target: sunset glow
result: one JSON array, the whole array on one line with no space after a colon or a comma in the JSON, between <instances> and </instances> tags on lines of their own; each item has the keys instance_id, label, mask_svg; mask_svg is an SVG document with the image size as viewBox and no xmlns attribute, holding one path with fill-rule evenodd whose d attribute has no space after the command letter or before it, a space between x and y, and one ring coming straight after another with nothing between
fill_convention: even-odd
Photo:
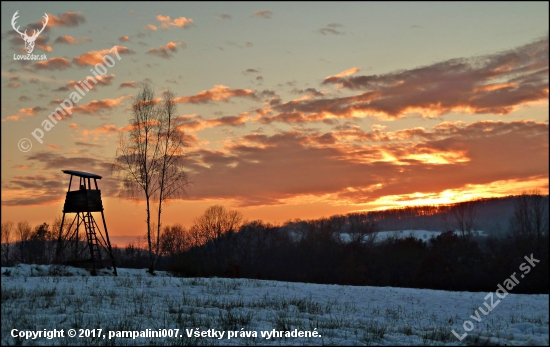
<instances>
[{"instance_id":1,"label":"sunset glow","mask_svg":"<svg viewBox=\"0 0 550 347\"><path fill-rule=\"evenodd\" d=\"M119 198L120 179L110 173L120 134L128 132L134 98L146 82L153 87L159 103L168 89L175 94L178 127L186 133L186 165L189 182L185 199L170 201L163 211L164 225L179 223L188 226L210 205L219 204L241 211L246 219L280 223L298 218L307 219L353 212L430 204L447 204L474 199L515 195L535 188L548 195L549 139L548 74L548 3L317 3L161 3L34 3L2 2L2 221L28 221L32 224L50 223L61 214L69 177L60 170L78 170L99 174L109 232L114 236L143 235L146 229L144 202ZM50 16L49 24L37 40L33 54L48 56L43 60L13 59L24 52L24 42L10 25L14 11L19 11L21 28L36 28L45 12Z\"/></svg>"}]
</instances>

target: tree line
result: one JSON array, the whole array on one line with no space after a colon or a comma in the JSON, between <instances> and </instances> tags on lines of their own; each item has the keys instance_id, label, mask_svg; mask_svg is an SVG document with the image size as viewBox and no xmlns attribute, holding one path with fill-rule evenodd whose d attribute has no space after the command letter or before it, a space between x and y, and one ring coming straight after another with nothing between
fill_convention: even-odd
<instances>
[{"instance_id":1,"label":"tree line","mask_svg":"<svg viewBox=\"0 0 550 347\"><path fill-rule=\"evenodd\" d=\"M496 286L514 273L519 276L522 272L518 268L531 256L540 261L520 282L514 289L514 293L548 293L548 196L525 193L515 199L514 210L501 233L488 236L478 236L474 231L476 220L475 204L465 203L446 206L439 215L444 233L426 242L412 237L403 238L392 236L382 240L377 237L378 223L371 213L358 213L306 221L291 221L279 226L259 221L245 223L237 230L228 230L220 237L186 250L172 252L169 247L163 249L168 260L166 269L184 276L212 276L237 277L333 284L407 287L462 291L495 291Z\"/></svg>"},{"instance_id":2,"label":"tree line","mask_svg":"<svg viewBox=\"0 0 550 347\"><path fill-rule=\"evenodd\" d=\"M312 220L296 220L277 225L258 221L244 222L242 213L228 210L221 206L210 206L188 229L180 224L165 225L157 242L151 246L159 249L158 270L170 271L179 276L220 277L235 277L334 284L388 286L483 292L494 291L497 285L514 273L521 274L519 267L531 253L540 262L514 287L513 293L548 293L548 197L533 192L514 197L514 211L507 217L500 233L481 237L474 233L477 214L475 204L465 203L442 207L431 215L439 217L442 233L426 242L412 237L401 238L396 235L381 240L378 235L380 222L389 216L400 216L399 211L390 211L385 217L382 213L355 213ZM52 259L55 236L46 222L32 229L25 221L15 225L6 221L2 226L2 266L23 262L49 263ZM122 248L115 247L113 251L120 267L146 268L150 265L147 238L143 238ZM10 232L17 237L17 242L5 242ZM410 216L412 212L409 208L405 213Z\"/></svg>"}]
</instances>

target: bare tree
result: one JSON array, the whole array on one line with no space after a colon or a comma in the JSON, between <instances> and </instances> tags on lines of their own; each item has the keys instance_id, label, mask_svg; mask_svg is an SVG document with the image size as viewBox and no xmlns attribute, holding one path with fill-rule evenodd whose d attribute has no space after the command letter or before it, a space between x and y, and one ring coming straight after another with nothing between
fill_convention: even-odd
<instances>
[{"instance_id":1,"label":"bare tree","mask_svg":"<svg viewBox=\"0 0 550 347\"><path fill-rule=\"evenodd\" d=\"M165 91L160 118L158 136L157 140L161 145L161 154L158 165L158 203L156 255L153 270L158 258L160 243L162 205L166 200L183 196L185 192L185 187L188 183L183 161L184 156L183 149L186 145L184 139L184 133L178 127L176 123L176 105L174 100L175 96L171 91Z\"/></svg>"},{"instance_id":2,"label":"bare tree","mask_svg":"<svg viewBox=\"0 0 550 347\"><path fill-rule=\"evenodd\" d=\"M457 230L461 233L461 237L465 240L469 239L471 236L477 216L477 211L474 201L470 201L466 202L462 202L457 204L451 208L451 212L454 218L454 223Z\"/></svg>"},{"instance_id":3,"label":"bare tree","mask_svg":"<svg viewBox=\"0 0 550 347\"><path fill-rule=\"evenodd\" d=\"M197 218L191 228L191 233L194 240L201 243L199 245L211 242L212 255L219 266L221 264L219 245L221 237L231 232L236 232L242 224L243 215L237 211L228 211L223 206L217 205L209 207L204 213L204 214Z\"/></svg>"},{"instance_id":4,"label":"bare tree","mask_svg":"<svg viewBox=\"0 0 550 347\"><path fill-rule=\"evenodd\" d=\"M231 231L237 231L241 225L243 216L239 211L229 211L220 205L209 206L202 216L196 218L193 225L191 228L193 234L203 235L203 237L199 237L195 236L195 239L201 239L207 242L218 238Z\"/></svg>"},{"instance_id":5,"label":"bare tree","mask_svg":"<svg viewBox=\"0 0 550 347\"><path fill-rule=\"evenodd\" d=\"M130 123L131 127L127 134L121 133L119 139L119 147L117 151L113 167L113 171L122 175L123 181L122 191L124 195L138 200L145 199L146 206L147 239L149 255L149 272L153 274L159 254L160 248L161 215L163 203L170 199L182 197L187 183L187 178L183 164L184 133L178 128L174 94L168 91L164 95L164 100L156 99L153 89L147 83L140 91L134 100ZM157 223L153 222L151 217L157 208Z\"/></svg>"},{"instance_id":6,"label":"bare tree","mask_svg":"<svg viewBox=\"0 0 550 347\"><path fill-rule=\"evenodd\" d=\"M191 245L190 234L187 229L180 224L174 224L176 225L168 226L164 227L163 231L161 235L160 243L161 249L162 254L173 256L182 252L186 251Z\"/></svg>"},{"instance_id":7,"label":"bare tree","mask_svg":"<svg viewBox=\"0 0 550 347\"><path fill-rule=\"evenodd\" d=\"M26 221L21 221L23 222L18 222L17 227L17 235L19 240L20 248L20 260L23 264L27 258L26 254L25 254L27 242L29 241L31 234L32 230L30 224Z\"/></svg>"},{"instance_id":8,"label":"bare tree","mask_svg":"<svg viewBox=\"0 0 550 347\"><path fill-rule=\"evenodd\" d=\"M444 232L452 231L453 227L453 222L451 217L451 213L452 205L446 205L440 207L440 214L442 230Z\"/></svg>"},{"instance_id":9,"label":"bare tree","mask_svg":"<svg viewBox=\"0 0 550 347\"><path fill-rule=\"evenodd\" d=\"M534 191L524 192L516 198L514 209L514 214L511 221L512 233L518 243L533 248L538 248L543 241L543 237L548 234L548 197L542 196L539 190L532 190Z\"/></svg>"},{"instance_id":10,"label":"bare tree","mask_svg":"<svg viewBox=\"0 0 550 347\"><path fill-rule=\"evenodd\" d=\"M350 242L359 245L363 244L371 248L375 243L379 228L375 221L373 217L363 214L349 214L348 219L349 227L348 232L350 236Z\"/></svg>"},{"instance_id":11,"label":"bare tree","mask_svg":"<svg viewBox=\"0 0 550 347\"><path fill-rule=\"evenodd\" d=\"M3 262L5 262L6 266L9 266L10 260L10 248L12 240L12 233L14 226L14 225L13 221L6 221L1 223L1 238L2 248Z\"/></svg>"}]
</instances>

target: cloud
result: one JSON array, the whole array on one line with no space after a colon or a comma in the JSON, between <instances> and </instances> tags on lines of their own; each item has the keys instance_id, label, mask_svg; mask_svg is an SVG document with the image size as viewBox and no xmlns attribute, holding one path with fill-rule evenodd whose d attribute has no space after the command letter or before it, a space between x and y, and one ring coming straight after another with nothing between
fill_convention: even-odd
<instances>
[{"instance_id":1,"label":"cloud","mask_svg":"<svg viewBox=\"0 0 550 347\"><path fill-rule=\"evenodd\" d=\"M319 33L323 35L330 35L328 34L335 35L343 35L346 33L335 29L334 28L334 23L332 28L330 24L326 27L322 28L318 30ZM340 24L339 26L341 26Z\"/></svg>"},{"instance_id":2,"label":"cloud","mask_svg":"<svg viewBox=\"0 0 550 347\"><path fill-rule=\"evenodd\" d=\"M147 24L144 28L144 29L149 30L156 31L157 29L157 27L156 26L151 24Z\"/></svg>"},{"instance_id":3,"label":"cloud","mask_svg":"<svg viewBox=\"0 0 550 347\"><path fill-rule=\"evenodd\" d=\"M162 23L160 26L161 29L165 30L169 29L173 27L186 28L188 28L193 25L193 19L189 18L183 17L176 18L172 20L173 19L169 16L165 16L159 15L155 18Z\"/></svg>"},{"instance_id":4,"label":"cloud","mask_svg":"<svg viewBox=\"0 0 550 347\"><path fill-rule=\"evenodd\" d=\"M263 18L268 19L272 17L273 13L271 10L264 10L260 11L254 12L254 16L258 17L259 18Z\"/></svg>"},{"instance_id":5,"label":"cloud","mask_svg":"<svg viewBox=\"0 0 550 347\"><path fill-rule=\"evenodd\" d=\"M96 173L103 177L99 184L102 191L102 196L107 197L114 197L118 189L118 183L116 179L109 174L111 163L109 160L103 160L91 155L87 156L78 155L68 156L59 154L52 151L39 151L31 155L26 156L27 162L41 174L34 175L24 175L14 176L8 179L2 181L3 196L2 201L2 206L22 206L58 204L64 200L66 193L69 176L61 173L61 169L67 169L77 167L82 171Z\"/></svg>"},{"instance_id":6,"label":"cloud","mask_svg":"<svg viewBox=\"0 0 550 347\"><path fill-rule=\"evenodd\" d=\"M326 77L320 85L325 86L336 86L339 92L335 94L326 91L321 99L309 96L274 105L262 110L262 123L266 124L274 122L299 123L327 121L328 119L369 117L387 120L397 119L412 115L430 118L437 117L451 112L470 114L508 114L523 105L535 102L548 102L548 39L547 37L515 49L479 57L454 59L419 68L380 75L354 76L358 68L348 69L336 75Z\"/></svg>"},{"instance_id":7,"label":"cloud","mask_svg":"<svg viewBox=\"0 0 550 347\"><path fill-rule=\"evenodd\" d=\"M137 88L136 85L137 84L133 81L126 81L128 82L124 82L120 84L119 89L124 88Z\"/></svg>"},{"instance_id":8,"label":"cloud","mask_svg":"<svg viewBox=\"0 0 550 347\"><path fill-rule=\"evenodd\" d=\"M77 44L78 42L77 40L72 37L68 35L63 35L65 36L59 36L54 42L54 43L69 44Z\"/></svg>"},{"instance_id":9,"label":"cloud","mask_svg":"<svg viewBox=\"0 0 550 347\"><path fill-rule=\"evenodd\" d=\"M199 131L204 129L209 128L220 126L229 126L233 127L238 126L243 126L246 121L250 120L246 112L236 116L227 116L216 118L205 119L199 115L183 115L178 117L177 120L178 128L183 131Z\"/></svg>"},{"instance_id":10,"label":"cloud","mask_svg":"<svg viewBox=\"0 0 550 347\"><path fill-rule=\"evenodd\" d=\"M94 88L98 85L107 86L112 85L112 82L115 76L113 73L109 75L99 75L94 77L88 76L84 79L87 84L81 81L76 82L72 80L68 82L65 86L55 89L56 92L61 91L68 91L76 85L80 86L82 85L91 90L97 90ZM90 85L90 87L87 86Z\"/></svg>"},{"instance_id":11,"label":"cloud","mask_svg":"<svg viewBox=\"0 0 550 347\"><path fill-rule=\"evenodd\" d=\"M56 17L54 14L48 14L49 19L48 26L67 27L76 27L86 22L85 17L79 12L67 12Z\"/></svg>"},{"instance_id":12,"label":"cloud","mask_svg":"<svg viewBox=\"0 0 550 347\"><path fill-rule=\"evenodd\" d=\"M216 15L216 17L217 19L228 20L232 19L232 16L228 14L224 13L220 15Z\"/></svg>"},{"instance_id":13,"label":"cloud","mask_svg":"<svg viewBox=\"0 0 550 347\"><path fill-rule=\"evenodd\" d=\"M388 195L439 192L449 189L458 189L467 185L485 185L504 180L526 181L536 177L547 177L548 167L548 124L529 121L507 122L486 122L441 124L431 129L405 129L403 134L385 133L382 127L374 127L373 131L363 133L363 137L351 138L340 132L290 131L272 135L250 134L237 138L220 150L199 149L189 154L189 173L195 184L189 195L189 199L232 199L240 206L284 204L286 200L307 196L316 197L316 201L323 200L351 204L367 203ZM402 137L400 141L388 140L396 136Z\"/></svg>"},{"instance_id":14,"label":"cloud","mask_svg":"<svg viewBox=\"0 0 550 347\"><path fill-rule=\"evenodd\" d=\"M78 40L68 35L63 35L65 36L59 36L54 42L54 43L67 44L78 44L91 41L91 39L87 37L84 37Z\"/></svg>"},{"instance_id":15,"label":"cloud","mask_svg":"<svg viewBox=\"0 0 550 347\"><path fill-rule=\"evenodd\" d=\"M123 42L128 41L129 41L129 37L127 36L121 36L120 38L119 36L119 41Z\"/></svg>"},{"instance_id":16,"label":"cloud","mask_svg":"<svg viewBox=\"0 0 550 347\"><path fill-rule=\"evenodd\" d=\"M74 143L76 144L75 145L87 147L95 147L95 148L99 147L103 147L104 146L92 143L78 141Z\"/></svg>"},{"instance_id":17,"label":"cloud","mask_svg":"<svg viewBox=\"0 0 550 347\"><path fill-rule=\"evenodd\" d=\"M331 76L325 78L325 82L327 80L338 78L339 78L352 75L361 70L357 67L354 67L341 72L335 75Z\"/></svg>"},{"instance_id":18,"label":"cloud","mask_svg":"<svg viewBox=\"0 0 550 347\"><path fill-rule=\"evenodd\" d=\"M7 183L3 183L2 188L6 195L3 196L2 203L3 206L18 206L41 205L46 205L61 201L64 197L63 191L66 191L65 183L61 181L60 175L52 175L48 176L44 175L15 175ZM10 195L15 197L10 197Z\"/></svg>"},{"instance_id":19,"label":"cloud","mask_svg":"<svg viewBox=\"0 0 550 347\"><path fill-rule=\"evenodd\" d=\"M318 112L329 112L337 116L364 115L380 116L390 118L399 118L411 114L419 114L425 117L433 117L452 112L476 114L509 114L521 104L548 99L548 37L514 49L480 57L454 59L418 68L381 75L357 76L339 75L327 77L321 85L335 85L345 90L363 92L352 97L336 98L331 100L331 106ZM293 104L294 111L308 112L314 106L312 102L305 102L299 105Z\"/></svg>"},{"instance_id":20,"label":"cloud","mask_svg":"<svg viewBox=\"0 0 550 347\"><path fill-rule=\"evenodd\" d=\"M246 119L247 119L246 115L241 115L237 116L226 116L218 118L208 120L208 123L213 125L214 126L239 126L244 125Z\"/></svg>"},{"instance_id":21,"label":"cloud","mask_svg":"<svg viewBox=\"0 0 550 347\"><path fill-rule=\"evenodd\" d=\"M42 33L35 39L34 43L36 48L40 49L46 52L50 52L53 50L51 46L48 45L49 37L47 33L47 26ZM26 50L24 46L24 42L18 33L12 30L7 34L11 36L9 41L12 49L17 50L22 53L26 53ZM40 24L39 28L35 25L30 25L28 30L41 30L43 24Z\"/></svg>"},{"instance_id":22,"label":"cloud","mask_svg":"<svg viewBox=\"0 0 550 347\"><path fill-rule=\"evenodd\" d=\"M244 72L243 70L243 74L247 75L248 74L260 73L259 72L259 70L251 68L246 69Z\"/></svg>"},{"instance_id":23,"label":"cloud","mask_svg":"<svg viewBox=\"0 0 550 347\"><path fill-rule=\"evenodd\" d=\"M116 56L117 51L119 55L130 54L135 54L135 52L127 47L117 45L111 48L105 49L98 51L91 51L83 54L77 57L73 57L73 61L76 65L83 66L94 66L99 63L100 64L104 64L103 56L110 55L113 59L117 59Z\"/></svg>"},{"instance_id":24,"label":"cloud","mask_svg":"<svg viewBox=\"0 0 550 347\"><path fill-rule=\"evenodd\" d=\"M71 112L75 113L79 113L90 114L98 112L102 110L115 108L121 105L123 101L130 96L123 96L115 99L94 100L82 106L77 106L70 108Z\"/></svg>"},{"instance_id":25,"label":"cloud","mask_svg":"<svg viewBox=\"0 0 550 347\"><path fill-rule=\"evenodd\" d=\"M96 141L101 136L105 134L109 134L111 135L115 134L119 134L120 131L124 131L126 129L122 128L118 128L116 125L112 124L105 124L91 130L83 129L80 131L78 131L78 128L75 128L81 135L87 138L92 136Z\"/></svg>"},{"instance_id":26,"label":"cloud","mask_svg":"<svg viewBox=\"0 0 550 347\"><path fill-rule=\"evenodd\" d=\"M314 88L306 88L305 90L301 89L294 88L291 92L293 94L305 94L315 96L321 96L325 95L323 93L318 91Z\"/></svg>"},{"instance_id":27,"label":"cloud","mask_svg":"<svg viewBox=\"0 0 550 347\"><path fill-rule=\"evenodd\" d=\"M45 111L46 109L42 107L38 106L31 108L24 108L20 109L18 113L14 115L9 116L1 121L13 120L11 121L17 121L25 117L30 117L35 116L38 112Z\"/></svg>"},{"instance_id":28,"label":"cloud","mask_svg":"<svg viewBox=\"0 0 550 347\"><path fill-rule=\"evenodd\" d=\"M215 85L212 89L203 91L193 96L188 96L176 98L174 102L187 103L191 103L195 104L202 103L208 103L214 101L223 101L227 102L229 98L236 97L246 97L256 99L258 98L252 90L244 89L231 89L227 86L221 85Z\"/></svg>"},{"instance_id":29,"label":"cloud","mask_svg":"<svg viewBox=\"0 0 550 347\"><path fill-rule=\"evenodd\" d=\"M71 66L71 63L66 59L62 57L55 57L44 61L39 61L35 63L33 65L35 69L40 70L63 70Z\"/></svg>"},{"instance_id":30,"label":"cloud","mask_svg":"<svg viewBox=\"0 0 550 347\"><path fill-rule=\"evenodd\" d=\"M164 46L160 46L157 48L151 48L148 52L147 50L147 54L150 54L158 56L165 59L169 59L173 57L173 53L177 52L177 46L181 46L182 48L186 48L186 43L181 41L177 41L179 42L170 42Z\"/></svg>"}]
</instances>

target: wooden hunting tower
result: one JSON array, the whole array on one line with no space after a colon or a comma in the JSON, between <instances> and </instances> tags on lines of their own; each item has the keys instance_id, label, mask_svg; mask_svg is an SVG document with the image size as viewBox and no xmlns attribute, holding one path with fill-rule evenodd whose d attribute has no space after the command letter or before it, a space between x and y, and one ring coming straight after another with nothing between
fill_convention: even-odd
<instances>
[{"instance_id":1,"label":"wooden hunting tower","mask_svg":"<svg viewBox=\"0 0 550 347\"><path fill-rule=\"evenodd\" d=\"M97 184L97 180L103 178L95 174L85 172L70 170L62 170L63 173L70 175L70 179L63 210L63 215L59 232L56 254L56 263L74 264L82 263L90 265L92 270L92 274L96 275L96 268L104 268L103 259L107 257L110 262L115 276L117 273L115 261L112 251L104 215L101 197L101 192L98 188ZM65 218L67 213L76 213L75 217L64 233ZM104 234L101 229L95 220L93 214L95 212L100 212L103 224ZM80 178L77 190L71 190L71 185L73 180L73 176ZM84 225L85 239L83 242L79 236L80 225ZM94 188L92 188L91 181L93 178ZM89 258L83 255L89 253Z\"/></svg>"}]
</instances>

